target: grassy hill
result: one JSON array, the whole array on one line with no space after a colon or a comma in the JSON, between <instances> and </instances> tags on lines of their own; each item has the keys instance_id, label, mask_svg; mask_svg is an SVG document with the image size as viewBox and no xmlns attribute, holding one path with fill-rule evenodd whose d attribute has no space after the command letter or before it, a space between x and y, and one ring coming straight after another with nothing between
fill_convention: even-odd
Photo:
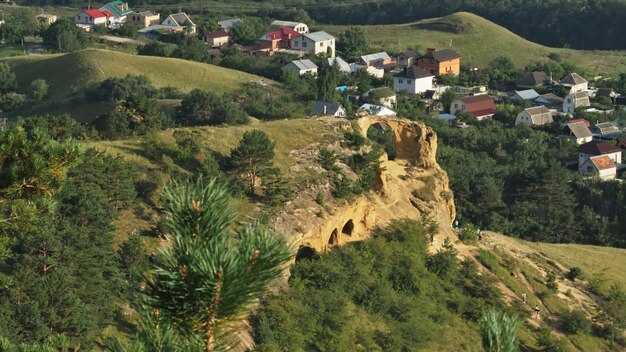
<instances>
[{"instance_id":1,"label":"grassy hill","mask_svg":"<svg viewBox=\"0 0 626 352\"><path fill-rule=\"evenodd\" d=\"M512 59L516 66L523 67L531 62L551 60L547 55L556 54L564 60L584 69L587 74L615 74L626 71L626 52L608 51L588 51L546 47L529 41L492 22L471 13L459 12L445 17L423 20L417 22L397 25L374 25L356 26L363 30L372 48L385 50L391 53L396 53L412 47L422 51L429 47L441 49L450 48L456 50L463 58L464 63L471 66L484 66L498 56L504 55ZM329 26L320 27L334 35L338 35L350 27L346 26Z\"/></svg>"},{"instance_id":2,"label":"grassy hill","mask_svg":"<svg viewBox=\"0 0 626 352\"><path fill-rule=\"evenodd\" d=\"M171 86L187 92L195 88L205 89L220 92L229 92L238 88L241 83L260 80L262 78L247 73L202 63L172 58L133 55L107 50L90 49L67 54L22 56L2 59L13 67L17 77L19 89L26 92L31 82L36 79L45 79L50 86L49 93L44 104L29 113L56 113L69 112L81 120L89 120L102 110L99 106L68 100L87 88L110 77L123 77L130 74L146 76L157 87Z\"/></svg>"}]
</instances>

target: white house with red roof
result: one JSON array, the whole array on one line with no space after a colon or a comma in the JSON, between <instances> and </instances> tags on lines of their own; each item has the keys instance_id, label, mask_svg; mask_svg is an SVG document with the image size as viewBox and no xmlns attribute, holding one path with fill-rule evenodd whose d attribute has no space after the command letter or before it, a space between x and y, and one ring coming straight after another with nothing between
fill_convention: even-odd
<instances>
[{"instance_id":1,"label":"white house with red roof","mask_svg":"<svg viewBox=\"0 0 626 352\"><path fill-rule=\"evenodd\" d=\"M74 16L74 23L78 25L84 25L89 26L100 25L109 26L112 22L114 15L106 10L103 11L98 9L89 9L91 10L86 10Z\"/></svg>"}]
</instances>

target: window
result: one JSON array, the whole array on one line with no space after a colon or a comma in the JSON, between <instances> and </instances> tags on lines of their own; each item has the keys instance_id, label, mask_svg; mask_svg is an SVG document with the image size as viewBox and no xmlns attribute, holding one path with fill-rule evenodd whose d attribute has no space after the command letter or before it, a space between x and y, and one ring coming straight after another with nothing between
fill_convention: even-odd
<instances>
[{"instance_id":1,"label":"window","mask_svg":"<svg viewBox=\"0 0 626 352\"><path fill-rule=\"evenodd\" d=\"M302 44L303 47L307 47L307 42L304 41Z\"/></svg>"},{"instance_id":2,"label":"window","mask_svg":"<svg viewBox=\"0 0 626 352\"><path fill-rule=\"evenodd\" d=\"M403 84L403 79L399 79L399 83L402 84Z\"/></svg>"},{"instance_id":3,"label":"window","mask_svg":"<svg viewBox=\"0 0 626 352\"><path fill-rule=\"evenodd\" d=\"M411 84L411 80L409 80L411 79L407 80L407 84Z\"/></svg>"},{"instance_id":4,"label":"window","mask_svg":"<svg viewBox=\"0 0 626 352\"><path fill-rule=\"evenodd\" d=\"M322 42L321 41L319 46L322 47L324 46L324 43Z\"/></svg>"},{"instance_id":5,"label":"window","mask_svg":"<svg viewBox=\"0 0 626 352\"><path fill-rule=\"evenodd\" d=\"M568 98L567 101L567 103L572 103L572 99L570 98Z\"/></svg>"},{"instance_id":6,"label":"window","mask_svg":"<svg viewBox=\"0 0 626 352\"><path fill-rule=\"evenodd\" d=\"M295 41L294 44L295 47L298 47L299 42L297 41Z\"/></svg>"},{"instance_id":7,"label":"window","mask_svg":"<svg viewBox=\"0 0 626 352\"><path fill-rule=\"evenodd\" d=\"M587 172L592 172L593 170L592 166L587 166Z\"/></svg>"},{"instance_id":8,"label":"window","mask_svg":"<svg viewBox=\"0 0 626 352\"><path fill-rule=\"evenodd\" d=\"M454 106L455 109L458 109L458 104L455 103Z\"/></svg>"}]
</instances>

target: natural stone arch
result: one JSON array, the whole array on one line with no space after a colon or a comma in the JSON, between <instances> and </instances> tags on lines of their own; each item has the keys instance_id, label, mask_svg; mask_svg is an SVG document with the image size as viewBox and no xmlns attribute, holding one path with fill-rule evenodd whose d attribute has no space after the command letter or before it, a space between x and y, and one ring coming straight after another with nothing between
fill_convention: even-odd
<instances>
[{"instance_id":1,"label":"natural stone arch","mask_svg":"<svg viewBox=\"0 0 626 352\"><path fill-rule=\"evenodd\" d=\"M368 139L375 141L382 146L387 155L388 160L395 160L396 155L395 148L395 138L393 130L387 123L380 121L382 122L376 122L371 124L367 130L366 135Z\"/></svg>"},{"instance_id":2,"label":"natural stone arch","mask_svg":"<svg viewBox=\"0 0 626 352\"><path fill-rule=\"evenodd\" d=\"M298 262L302 260L313 260L317 258L318 256L318 252L314 249L311 247L305 245L301 245L298 249L298 250L295 257L295 262Z\"/></svg>"},{"instance_id":3,"label":"natural stone arch","mask_svg":"<svg viewBox=\"0 0 626 352\"><path fill-rule=\"evenodd\" d=\"M337 246L339 243L339 237L338 230L336 227L331 234L328 241L328 246L331 247Z\"/></svg>"},{"instance_id":4,"label":"natural stone arch","mask_svg":"<svg viewBox=\"0 0 626 352\"><path fill-rule=\"evenodd\" d=\"M349 219L345 224L342 229L342 234L349 235L347 236L352 236L354 232L354 223L352 219Z\"/></svg>"},{"instance_id":5,"label":"natural stone arch","mask_svg":"<svg viewBox=\"0 0 626 352\"><path fill-rule=\"evenodd\" d=\"M394 140L394 147L396 154L396 161L403 160L420 167L428 168L436 165L436 161L435 157L437 144L436 135L431 129L422 123L418 123L404 119L392 117L379 117L367 115L358 118L357 122L362 134L367 137L367 132L370 127L375 124L388 125L393 132Z\"/></svg>"}]
</instances>

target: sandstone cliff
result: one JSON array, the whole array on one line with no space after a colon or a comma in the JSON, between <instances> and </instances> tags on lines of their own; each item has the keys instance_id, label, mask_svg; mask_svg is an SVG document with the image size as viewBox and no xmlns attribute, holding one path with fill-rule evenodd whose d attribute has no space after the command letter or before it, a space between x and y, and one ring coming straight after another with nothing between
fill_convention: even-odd
<instances>
[{"instance_id":1,"label":"sandstone cliff","mask_svg":"<svg viewBox=\"0 0 626 352\"><path fill-rule=\"evenodd\" d=\"M281 213L271 221L274 228L292 237L295 248L300 248L299 255L305 256L315 252L321 252L351 241L361 240L369 236L372 230L378 226L383 226L394 219L405 218L420 219L422 214L428 214L438 221L442 237L451 235L450 225L455 217L455 208L452 193L449 188L447 175L436 162L437 136L431 129L422 123L396 118L381 118L365 116L358 119L356 126L345 120L332 118L335 128L344 129L356 128L365 136L369 127L378 124L393 131L396 154L395 160L388 160L386 154L381 161L383 169L378 182L377 189L350 202L332 199L330 183L322 177L323 170L316 166L315 160L321 147L333 148L338 154L342 152L338 142L333 145L314 145L306 150L294 151L294 158L300 161L293 166L294 170L306 168L311 172L316 172L320 174L319 182L305 187L299 191L295 199L287 204ZM325 202L314 201L322 195Z\"/></svg>"}]
</instances>

